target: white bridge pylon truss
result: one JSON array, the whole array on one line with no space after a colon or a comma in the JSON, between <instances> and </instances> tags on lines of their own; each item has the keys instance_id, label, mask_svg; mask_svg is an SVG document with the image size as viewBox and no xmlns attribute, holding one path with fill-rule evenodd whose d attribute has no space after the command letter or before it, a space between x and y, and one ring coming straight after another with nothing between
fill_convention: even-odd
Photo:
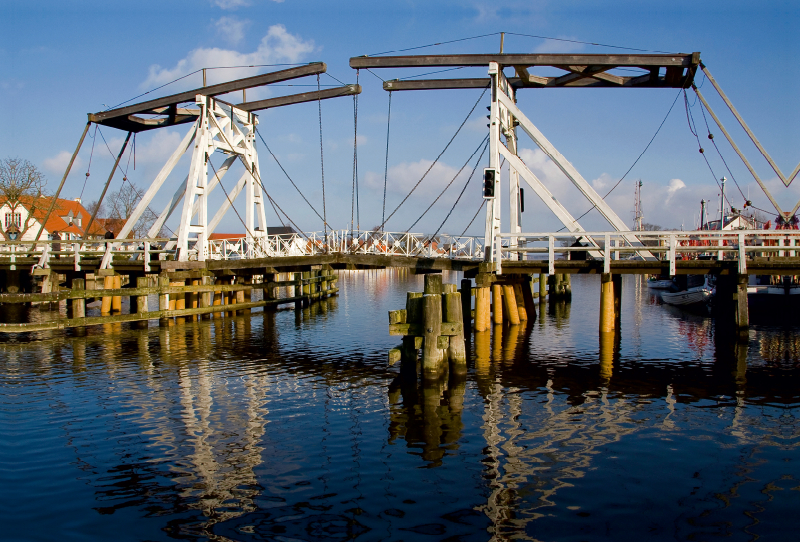
<instances>
[{"instance_id":1,"label":"white bridge pylon truss","mask_svg":"<svg viewBox=\"0 0 800 542\"><path fill-rule=\"evenodd\" d=\"M247 242L252 245L257 238L266 235L267 227L257 150L255 146L255 132L258 121L256 115L214 98L197 94L195 102L199 109L199 116L149 187L123 228L117 235L117 240L126 238L165 183L179 161L187 151L191 151L191 160L188 174L171 197L148 232L148 238L155 238L182 202L176 240L164 248L176 248L177 261L188 261L191 241L197 260L204 261L208 258L208 239L237 198L245 190L246 208L244 215ZM238 158L246 170L217 209L209 210L209 197ZM216 171L209 172L209 162L216 150L228 156ZM108 267L105 257L101 267Z\"/></svg>"},{"instance_id":2,"label":"white bridge pylon truss","mask_svg":"<svg viewBox=\"0 0 800 542\"><path fill-rule=\"evenodd\" d=\"M519 125L535 144L543 151L594 206L616 231L627 232L629 228L568 160L564 157L516 105L514 88L497 62L490 62L488 72L490 76L492 97L490 112L490 144L489 167L496 169L494 197L487 203L484 243L486 250L486 260L494 261L500 270L502 251L500 243L501 236L508 238L509 247L516 248L520 239L514 235L522 232L520 222L520 176L528 185L562 223L567 231L578 234L586 231L563 205L552 194L541 180L532 172L518 155L518 140L515 126ZM509 167L509 202L510 232L503 232L501 226L501 179L500 170L501 156L505 158ZM581 242L591 249L587 252L595 258L601 258L598 244L590 237L576 235ZM622 237L626 245L633 247L644 247L636 234L627 233ZM639 250L636 254L646 260L655 260L654 256L646 250Z\"/></svg>"}]
</instances>

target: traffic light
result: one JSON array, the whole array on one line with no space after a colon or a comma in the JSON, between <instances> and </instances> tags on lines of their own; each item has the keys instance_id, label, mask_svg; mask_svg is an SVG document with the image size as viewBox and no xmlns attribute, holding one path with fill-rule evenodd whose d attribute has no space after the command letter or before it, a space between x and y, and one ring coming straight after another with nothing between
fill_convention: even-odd
<instances>
[{"instance_id":1,"label":"traffic light","mask_svg":"<svg viewBox=\"0 0 800 542\"><path fill-rule=\"evenodd\" d=\"M495 196L495 187L497 171L495 168L484 168L484 178L483 197L486 199L493 199Z\"/></svg>"}]
</instances>

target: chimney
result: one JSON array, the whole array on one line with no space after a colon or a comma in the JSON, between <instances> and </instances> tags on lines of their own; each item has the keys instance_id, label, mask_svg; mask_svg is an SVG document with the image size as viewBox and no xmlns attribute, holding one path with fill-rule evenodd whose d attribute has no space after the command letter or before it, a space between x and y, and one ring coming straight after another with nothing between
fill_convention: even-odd
<instances>
[{"instance_id":1,"label":"chimney","mask_svg":"<svg viewBox=\"0 0 800 542\"><path fill-rule=\"evenodd\" d=\"M79 204L81 204L81 199L79 196L78 198L74 198L74 201L78 203Z\"/></svg>"}]
</instances>

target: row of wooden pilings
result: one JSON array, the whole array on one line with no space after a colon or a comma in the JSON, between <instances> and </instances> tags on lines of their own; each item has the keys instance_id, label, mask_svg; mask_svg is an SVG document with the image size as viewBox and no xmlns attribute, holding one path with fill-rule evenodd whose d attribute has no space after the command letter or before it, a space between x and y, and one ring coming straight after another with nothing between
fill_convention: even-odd
<instances>
[{"instance_id":1,"label":"row of wooden pilings","mask_svg":"<svg viewBox=\"0 0 800 542\"><path fill-rule=\"evenodd\" d=\"M338 294L338 276L326 268L294 273L270 273L217 277L207 272L164 272L160 275L132 277L136 282L135 286L122 287L123 276L112 272L102 277L102 288L87 289L87 279L73 278L69 288L44 293L3 295L2 302L25 303L68 302L68 317L51 322L23 324L0 324L0 332L18 332L75 327L118 322L157 320L164 326L178 320L230 315L260 307L268 307L294 303L296 309L307 307L311 302ZM101 299L100 316L86 317L86 302L93 299ZM122 297L130 297L129 314L122 314ZM148 297L157 295L158 308L150 307ZM263 290L262 299L254 299L253 290Z\"/></svg>"},{"instance_id":2,"label":"row of wooden pilings","mask_svg":"<svg viewBox=\"0 0 800 542\"><path fill-rule=\"evenodd\" d=\"M460 291L455 284L443 284L441 274L425 274L424 292L407 292L406 309L389 311L390 335L403 336L402 345L389 351L389 362L417 363L422 350L421 366L423 375L429 378L437 378L449 362L449 369L458 373L465 372L467 360L465 342L465 337L472 328L477 332L486 332L494 325L519 325L536 318L536 309L532 275L495 275L493 263L481 263L473 288L471 279L462 279ZM552 299L569 299L571 295L571 283L568 275L542 275L538 277L539 289L537 295L543 300L548 293ZM475 310L471 310L473 296L475 300Z\"/></svg>"}]
</instances>

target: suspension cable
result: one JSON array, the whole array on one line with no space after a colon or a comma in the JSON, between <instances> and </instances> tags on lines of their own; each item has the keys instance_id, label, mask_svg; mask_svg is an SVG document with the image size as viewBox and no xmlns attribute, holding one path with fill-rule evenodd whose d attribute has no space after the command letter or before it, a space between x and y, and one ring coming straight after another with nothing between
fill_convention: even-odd
<instances>
[{"instance_id":1,"label":"suspension cable","mask_svg":"<svg viewBox=\"0 0 800 542\"><path fill-rule=\"evenodd\" d=\"M378 229L382 231L384 226L408 199L433 168L452 143L458 134L471 116L475 109L482 99L489 87L488 83L487 86L483 91L461 124L447 144L416 184L389 216L384 221Z\"/></svg>"},{"instance_id":2,"label":"suspension cable","mask_svg":"<svg viewBox=\"0 0 800 542\"><path fill-rule=\"evenodd\" d=\"M320 77L317 73L318 99L319 122L320 142L321 174L322 188L323 212L323 220L324 238L327 239L327 230L326 209L325 192L324 169L323 144L323 131L322 120L321 105L320 82Z\"/></svg>"},{"instance_id":3,"label":"suspension cable","mask_svg":"<svg viewBox=\"0 0 800 542\"><path fill-rule=\"evenodd\" d=\"M458 197L442 222L434 233L429 237L432 239L436 237L441 229L454 211L457 205L464 194L467 187L473 178L481 161L482 160L488 146L488 136L486 137L483 149L475 164L471 173L463 187Z\"/></svg>"},{"instance_id":4,"label":"suspension cable","mask_svg":"<svg viewBox=\"0 0 800 542\"><path fill-rule=\"evenodd\" d=\"M275 154L271 150L258 129L256 129L256 132L259 137L267 150L273 158L279 167L286 177L308 205L311 209L320 219L320 220L324 220L322 216L310 202L305 196L296 184L282 165Z\"/></svg>"},{"instance_id":5,"label":"suspension cable","mask_svg":"<svg viewBox=\"0 0 800 542\"><path fill-rule=\"evenodd\" d=\"M387 122L386 150L385 157L385 168L384 185L383 196L382 219L382 224L386 223L385 222L386 196L388 177L388 164L389 142L390 130L391 108L392 91L389 91Z\"/></svg>"},{"instance_id":6,"label":"suspension cable","mask_svg":"<svg viewBox=\"0 0 800 542\"><path fill-rule=\"evenodd\" d=\"M487 200L483 199L478 209L473 217L469 223L465 228L460 235L460 236L464 236L466 232L473 223L484 206Z\"/></svg>"},{"instance_id":7,"label":"suspension cable","mask_svg":"<svg viewBox=\"0 0 800 542\"><path fill-rule=\"evenodd\" d=\"M433 201L417 219L406 231L411 231L414 227L427 213L449 188L466 167L471 160L478 152L483 145L485 151L485 146L488 142L489 136L487 135L479 144L473 152L467 159L463 165L439 194Z\"/></svg>"},{"instance_id":8,"label":"suspension cable","mask_svg":"<svg viewBox=\"0 0 800 542\"><path fill-rule=\"evenodd\" d=\"M676 103L681 94L682 88L677 95L664 118L644 149L625 173L609 191L601 198L604 200L614 191L627 176L650 147L668 118ZM596 204L595 204L574 220L576 222L585 216L590 212L596 208ZM566 230L566 225L557 231L560 232Z\"/></svg>"},{"instance_id":9,"label":"suspension cable","mask_svg":"<svg viewBox=\"0 0 800 542\"><path fill-rule=\"evenodd\" d=\"M94 133L92 137L93 141L90 153L90 157L88 162L87 169L85 176L85 178L81 192L79 198L82 199L88 179L90 175L90 170L93 156L94 146L95 145L98 126L99 125L95 124L95 129Z\"/></svg>"}]
</instances>

